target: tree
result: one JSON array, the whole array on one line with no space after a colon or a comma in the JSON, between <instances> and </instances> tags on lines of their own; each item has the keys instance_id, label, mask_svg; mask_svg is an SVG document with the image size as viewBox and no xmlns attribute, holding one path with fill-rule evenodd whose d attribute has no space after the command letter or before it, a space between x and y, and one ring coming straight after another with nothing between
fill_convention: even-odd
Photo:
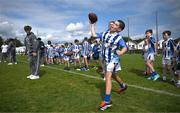
<instances>
[{"instance_id":1,"label":"tree","mask_svg":"<svg viewBox=\"0 0 180 113\"><path fill-rule=\"evenodd\" d=\"M1 47L4 41L2 37L0 35L0 54L1 52Z\"/></svg>"},{"instance_id":2,"label":"tree","mask_svg":"<svg viewBox=\"0 0 180 113\"><path fill-rule=\"evenodd\" d=\"M0 35L0 47L1 47L4 41L2 37Z\"/></svg>"},{"instance_id":3,"label":"tree","mask_svg":"<svg viewBox=\"0 0 180 113\"><path fill-rule=\"evenodd\" d=\"M16 45L16 47L18 47L23 46L23 45L20 40L19 41L16 37L15 39L14 37L14 41ZM13 39L13 38L9 38L9 39L6 40L7 43L9 43L11 39Z\"/></svg>"},{"instance_id":4,"label":"tree","mask_svg":"<svg viewBox=\"0 0 180 113\"><path fill-rule=\"evenodd\" d=\"M20 40L19 41L16 37L15 40L16 47L18 47L23 46L23 45Z\"/></svg>"}]
</instances>

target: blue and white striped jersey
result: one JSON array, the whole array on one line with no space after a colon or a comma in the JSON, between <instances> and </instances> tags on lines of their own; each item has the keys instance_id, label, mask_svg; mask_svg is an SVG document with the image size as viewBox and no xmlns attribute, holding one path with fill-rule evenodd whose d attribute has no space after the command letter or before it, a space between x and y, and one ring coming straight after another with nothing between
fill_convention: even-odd
<instances>
[{"instance_id":1,"label":"blue and white striped jersey","mask_svg":"<svg viewBox=\"0 0 180 113\"><path fill-rule=\"evenodd\" d=\"M64 54L65 54L72 51L73 50L69 47L65 47L64 50Z\"/></svg>"},{"instance_id":2,"label":"blue and white striped jersey","mask_svg":"<svg viewBox=\"0 0 180 113\"><path fill-rule=\"evenodd\" d=\"M72 48L75 53L79 53L82 47L81 46L81 45L74 44Z\"/></svg>"},{"instance_id":3,"label":"blue and white striped jersey","mask_svg":"<svg viewBox=\"0 0 180 113\"><path fill-rule=\"evenodd\" d=\"M174 49L175 45L172 39L169 38L168 40L163 42L163 58L166 59L170 59L175 56L174 55L175 50Z\"/></svg>"},{"instance_id":4,"label":"blue and white striped jersey","mask_svg":"<svg viewBox=\"0 0 180 113\"><path fill-rule=\"evenodd\" d=\"M180 44L178 44L176 48L176 49L178 53L177 57L177 61L180 62Z\"/></svg>"},{"instance_id":5,"label":"blue and white striped jersey","mask_svg":"<svg viewBox=\"0 0 180 113\"><path fill-rule=\"evenodd\" d=\"M47 50L48 55L50 55L54 54L54 48L50 46Z\"/></svg>"},{"instance_id":6,"label":"blue and white striped jersey","mask_svg":"<svg viewBox=\"0 0 180 113\"><path fill-rule=\"evenodd\" d=\"M154 37L150 37L149 39L148 52L149 54L154 53L155 53L156 49L155 51L155 45L156 41Z\"/></svg>"},{"instance_id":7,"label":"blue and white striped jersey","mask_svg":"<svg viewBox=\"0 0 180 113\"><path fill-rule=\"evenodd\" d=\"M106 63L115 62L113 63L117 63L121 60L120 59L119 55L117 55L116 50L120 48L127 48L127 46L123 39L122 40L122 36L121 36L117 33L110 34L110 32L108 31L102 33L98 34L97 33L97 38L101 38L100 39L102 42L102 53L103 57L106 62Z\"/></svg>"},{"instance_id":8,"label":"blue and white striped jersey","mask_svg":"<svg viewBox=\"0 0 180 113\"><path fill-rule=\"evenodd\" d=\"M60 47L59 50L59 52L60 54L64 52L64 48Z\"/></svg>"},{"instance_id":9,"label":"blue and white striped jersey","mask_svg":"<svg viewBox=\"0 0 180 113\"><path fill-rule=\"evenodd\" d=\"M91 45L86 41L85 40L82 46L82 54L86 56L90 55L90 54L92 50Z\"/></svg>"}]
</instances>

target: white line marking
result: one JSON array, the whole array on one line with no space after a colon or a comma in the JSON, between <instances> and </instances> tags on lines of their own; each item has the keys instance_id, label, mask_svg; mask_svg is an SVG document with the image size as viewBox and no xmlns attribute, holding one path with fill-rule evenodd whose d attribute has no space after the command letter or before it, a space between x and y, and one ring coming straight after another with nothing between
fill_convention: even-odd
<instances>
[{"instance_id":1,"label":"white line marking","mask_svg":"<svg viewBox=\"0 0 180 113\"><path fill-rule=\"evenodd\" d=\"M149 88L139 86L135 85L132 85L128 84L128 86L135 88L144 90L157 93L161 94L165 94L171 96L180 97L180 94L176 94L172 93L162 90L157 90ZM51 69L53 69L58 70L66 72L73 74L84 76L90 78L101 80L104 80L101 78L90 75L79 73L71 71L68 71L54 67L50 66L44 66ZM114 80L113 82L115 82Z\"/></svg>"}]
</instances>

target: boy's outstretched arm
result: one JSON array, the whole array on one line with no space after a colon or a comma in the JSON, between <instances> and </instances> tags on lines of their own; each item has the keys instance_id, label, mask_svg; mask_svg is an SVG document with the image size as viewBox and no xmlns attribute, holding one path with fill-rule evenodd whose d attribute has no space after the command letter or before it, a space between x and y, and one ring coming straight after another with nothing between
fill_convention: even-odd
<instances>
[{"instance_id":1,"label":"boy's outstretched arm","mask_svg":"<svg viewBox=\"0 0 180 113\"><path fill-rule=\"evenodd\" d=\"M90 22L90 28L92 37L97 37L96 32L96 28L95 30L96 23L92 24Z\"/></svg>"}]
</instances>

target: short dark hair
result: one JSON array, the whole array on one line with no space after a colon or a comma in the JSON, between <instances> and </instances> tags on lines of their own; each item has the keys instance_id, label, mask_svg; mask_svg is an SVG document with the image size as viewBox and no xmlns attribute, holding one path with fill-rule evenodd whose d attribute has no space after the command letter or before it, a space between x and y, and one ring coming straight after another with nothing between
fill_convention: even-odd
<instances>
[{"instance_id":1,"label":"short dark hair","mask_svg":"<svg viewBox=\"0 0 180 113\"><path fill-rule=\"evenodd\" d=\"M78 38L77 40L76 38L74 42L76 43L79 42Z\"/></svg>"},{"instance_id":2,"label":"short dark hair","mask_svg":"<svg viewBox=\"0 0 180 113\"><path fill-rule=\"evenodd\" d=\"M148 29L148 31L147 29L145 33L149 33L148 32L152 34L153 32L153 30L152 29Z\"/></svg>"},{"instance_id":3,"label":"short dark hair","mask_svg":"<svg viewBox=\"0 0 180 113\"><path fill-rule=\"evenodd\" d=\"M48 41L48 45L51 45L51 41L49 39Z\"/></svg>"},{"instance_id":4,"label":"short dark hair","mask_svg":"<svg viewBox=\"0 0 180 113\"><path fill-rule=\"evenodd\" d=\"M86 41L89 39L86 37L83 39Z\"/></svg>"},{"instance_id":5,"label":"short dark hair","mask_svg":"<svg viewBox=\"0 0 180 113\"><path fill-rule=\"evenodd\" d=\"M39 38L36 39L38 40L42 41L41 40L40 36Z\"/></svg>"},{"instance_id":6,"label":"short dark hair","mask_svg":"<svg viewBox=\"0 0 180 113\"><path fill-rule=\"evenodd\" d=\"M167 30L168 31L165 31L162 33L163 35L168 34L169 37L171 35L171 31Z\"/></svg>"},{"instance_id":7,"label":"short dark hair","mask_svg":"<svg viewBox=\"0 0 180 113\"><path fill-rule=\"evenodd\" d=\"M67 42L63 45L68 46L68 42Z\"/></svg>"},{"instance_id":8,"label":"short dark hair","mask_svg":"<svg viewBox=\"0 0 180 113\"><path fill-rule=\"evenodd\" d=\"M31 31L32 27L28 25L26 25L25 27L24 25L24 30L27 31Z\"/></svg>"},{"instance_id":9,"label":"short dark hair","mask_svg":"<svg viewBox=\"0 0 180 113\"><path fill-rule=\"evenodd\" d=\"M120 23L119 27L122 29L120 30L124 30L125 26L125 23L121 20L116 20Z\"/></svg>"}]
</instances>

